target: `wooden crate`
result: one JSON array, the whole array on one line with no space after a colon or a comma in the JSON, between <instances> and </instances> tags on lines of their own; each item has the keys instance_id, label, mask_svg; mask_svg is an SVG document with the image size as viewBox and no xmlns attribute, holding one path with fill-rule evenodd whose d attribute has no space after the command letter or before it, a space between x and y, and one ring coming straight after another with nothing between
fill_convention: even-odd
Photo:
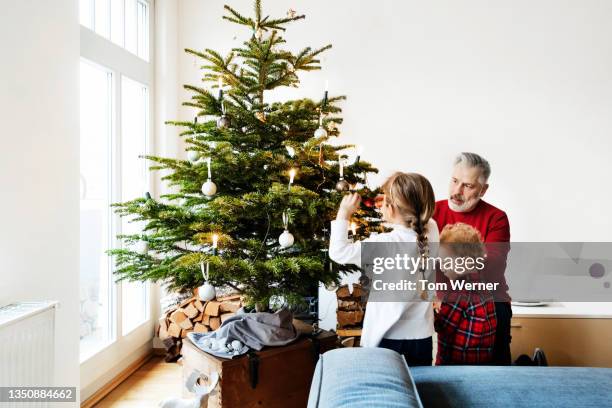
<instances>
[{"instance_id":1,"label":"wooden crate","mask_svg":"<svg viewBox=\"0 0 612 408\"><path fill-rule=\"evenodd\" d=\"M289 345L281 347L267 347L259 352L254 352L251 357L246 355L233 359L219 358L206 353L195 346L188 338L184 339L182 351L183 357L183 384L193 371L197 370L206 377L215 371L219 373L220 379L216 392L209 400L208 408L237 408L264 407L269 408L306 407L312 378L318 356L314 349L318 349L321 353L336 347L337 336L332 332L324 331L313 340L306 338L301 338ZM257 366L256 385L252 372L254 366ZM184 387L183 397L191 397L190 393Z\"/></svg>"}]
</instances>

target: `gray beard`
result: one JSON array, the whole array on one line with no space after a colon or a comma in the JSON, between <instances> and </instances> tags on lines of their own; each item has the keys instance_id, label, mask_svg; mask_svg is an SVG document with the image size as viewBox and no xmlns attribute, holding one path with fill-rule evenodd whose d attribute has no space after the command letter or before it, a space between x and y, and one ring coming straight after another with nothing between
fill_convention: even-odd
<instances>
[{"instance_id":1,"label":"gray beard","mask_svg":"<svg viewBox=\"0 0 612 408\"><path fill-rule=\"evenodd\" d=\"M449 207L452 211L464 213L464 212L468 212L475 208L475 207L478 203L480 200L480 198L476 198L464 202L464 203L458 206L449 199L448 202Z\"/></svg>"}]
</instances>

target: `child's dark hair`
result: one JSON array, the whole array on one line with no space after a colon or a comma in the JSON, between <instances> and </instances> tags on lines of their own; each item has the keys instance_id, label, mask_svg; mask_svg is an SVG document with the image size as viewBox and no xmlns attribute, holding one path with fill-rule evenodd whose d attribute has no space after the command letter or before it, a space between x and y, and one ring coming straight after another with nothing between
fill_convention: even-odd
<instances>
[{"instance_id":1,"label":"child's dark hair","mask_svg":"<svg viewBox=\"0 0 612 408\"><path fill-rule=\"evenodd\" d=\"M435 198L432 186L428 180L422 175L415 173L408 173L396 172L387 179L382 187L385 197L386 203L395 207L403 219L405 225L414 230L417 235L417 243L420 255L425 258L430 254L427 239L427 224L433 215L435 207Z\"/></svg>"}]
</instances>

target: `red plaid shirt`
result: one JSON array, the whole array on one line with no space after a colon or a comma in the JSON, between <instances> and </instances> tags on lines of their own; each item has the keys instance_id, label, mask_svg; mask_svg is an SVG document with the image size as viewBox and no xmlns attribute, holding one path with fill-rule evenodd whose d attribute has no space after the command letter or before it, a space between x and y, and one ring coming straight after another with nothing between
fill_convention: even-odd
<instances>
[{"instance_id":1,"label":"red plaid shirt","mask_svg":"<svg viewBox=\"0 0 612 408\"><path fill-rule=\"evenodd\" d=\"M438 349L436 361L436 365L451 364L484 364L492 362L493 350L497 322L494 303L489 295L474 293L462 293L454 292L446 295L435 318L435 329L438 335Z\"/></svg>"}]
</instances>

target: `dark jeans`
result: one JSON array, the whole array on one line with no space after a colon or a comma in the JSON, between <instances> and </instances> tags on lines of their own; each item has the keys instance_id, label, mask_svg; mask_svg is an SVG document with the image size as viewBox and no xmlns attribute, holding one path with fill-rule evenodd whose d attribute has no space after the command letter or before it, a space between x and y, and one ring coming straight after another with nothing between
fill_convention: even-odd
<instances>
[{"instance_id":1,"label":"dark jeans","mask_svg":"<svg viewBox=\"0 0 612 408\"><path fill-rule=\"evenodd\" d=\"M403 355L406 361L409 366L432 366L432 336L424 339L399 340L391 339L383 339L380 344L379 347L390 349Z\"/></svg>"},{"instance_id":2,"label":"dark jeans","mask_svg":"<svg viewBox=\"0 0 612 408\"><path fill-rule=\"evenodd\" d=\"M511 365L512 360L511 359L510 345L511 341L511 321L512 315L511 304L508 302L495 302L495 308L497 320L497 325L495 341L493 349L493 358L492 365Z\"/></svg>"}]
</instances>

